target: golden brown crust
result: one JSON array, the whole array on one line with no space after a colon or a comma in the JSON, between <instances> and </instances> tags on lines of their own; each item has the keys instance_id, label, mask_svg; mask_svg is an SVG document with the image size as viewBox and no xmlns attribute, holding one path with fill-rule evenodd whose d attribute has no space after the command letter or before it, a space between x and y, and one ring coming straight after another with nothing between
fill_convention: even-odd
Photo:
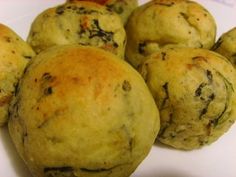
<instances>
[{"instance_id":1,"label":"golden brown crust","mask_svg":"<svg viewBox=\"0 0 236 177\"><path fill-rule=\"evenodd\" d=\"M83 47L75 45L71 46L64 46L52 48L39 54L29 66L20 85L20 89L14 102L11 111L11 118L9 122L9 130L15 144L19 153L26 162L33 175L39 177L67 175L88 177L92 176L101 177L107 176L112 177L128 177L147 154L151 147L159 128L158 112L153 99L141 76L129 65L108 52L92 47Z\"/></svg>"}]
</instances>

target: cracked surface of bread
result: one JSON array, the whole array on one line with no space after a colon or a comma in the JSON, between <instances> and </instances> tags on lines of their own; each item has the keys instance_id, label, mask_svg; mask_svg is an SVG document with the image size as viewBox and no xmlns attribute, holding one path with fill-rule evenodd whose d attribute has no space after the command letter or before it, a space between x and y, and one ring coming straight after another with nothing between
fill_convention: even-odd
<instances>
[{"instance_id":1,"label":"cracked surface of bread","mask_svg":"<svg viewBox=\"0 0 236 177\"><path fill-rule=\"evenodd\" d=\"M140 71L152 93L153 96L160 111L161 125L161 129L159 133L158 138L161 142L176 148L188 150L199 148L207 144L210 144L215 141L226 132L235 121L236 115L236 95L235 91L236 83L236 71L228 60L224 57L216 53L205 49L178 48L174 49L166 49L151 55L143 64Z\"/></svg>"},{"instance_id":2,"label":"cracked surface of bread","mask_svg":"<svg viewBox=\"0 0 236 177\"><path fill-rule=\"evenodd\" d=\"M76 3L67 3L48 9L43 12L36 18L32 24L30 32L27 40L37 53L38 53L48 48L56 45L77 44L88 46L95 46L103 49L113 53L121 58L124 58L124 53L126 42L126 34L122 23L120 18L117 14L106 9L106 7L96 3L83 1L79 1Z\"/></svg>"},{"instance_id":3,"label":"cracked surface of bread","mask_svg":"<svg viewBox=\"0 0 236 177\"><path fill-rule=\"evenodd\" d=\"M225 33L221 36L213 47L212 50L224 56L230 60L234 67L236 67L236 27L232 28L232 29Z\"/></svg>"},{"instance_id":4,"label":"cracked surface of bread","mask_svg":"<svg viewBox=\"0 0 236 177\"><path fill-rule=\"evenodd\" d=\"M41 53L30 63L17 91L16 96L11 108L11 114L9 122L9 131L20 155L24 160L35 177L63 177L67 176L74 177L128 177L136 168L147 155L157 135L159 128L159 113L154 101L145 83L139 73L124 61L110 53L94 47L84 47L73 45L71 46L58 46Z\"/></svg>"},{"instance_id":5,"label":"cracked surface of bread","mask_svg":"<svg viewBox=\"0 0 236 177\"><path fill-rule=\"evenodd\" d=\"M202 6L196 2L185 0L153 0L139 7L132 13L126 26L127 38L126 57L129 62L135 67L142 63L145 57L163 48L183 47L204 48L210 49L214 45L216 33L216 26L215 21L211 14Z\"/></svg>"},{"instance_id":6,"label":"cracked surface of bread","mask_svg":"<svg viewBox=\"0 0 236 177\"><path fill-rule=\"evenodd\" d=\"M4 125L5 124L7 120L8 110L9 104L11 100L14 93L15 87L17 84L18 80L21 76L25 67L30 59L35 55L33 51L29 45L24 41L14 32L8 27L2 24L0 24L0 126Z\"/></svg>"}]
</instances>

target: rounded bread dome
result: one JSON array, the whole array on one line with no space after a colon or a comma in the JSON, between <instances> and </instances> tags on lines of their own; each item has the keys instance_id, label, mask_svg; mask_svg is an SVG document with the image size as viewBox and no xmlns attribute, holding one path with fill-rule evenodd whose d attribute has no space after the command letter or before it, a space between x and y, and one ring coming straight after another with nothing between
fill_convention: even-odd
<instances>
[{"instance_id":1,"label":"rounded bread dome","mask_svg":"<svg viewBox=\"0 0 236 177\"><path fill-rule=\"evenodd\" d=\"M159 129L159 114L154 101L145 83L139 73L126 63L110 53L94 47L85 47L74 45L53 47L39 54L29 66L18 88L16 97L11 108L11 114L9 122L9 131L15 145L20 155L25 161L33 176L38 177L57 177L62 176L95 177L128 177L136 168L146 156L150 150Z\"/></svg>"},{"instance_id":2,"label":"rounded bread dome","mask_svg":"<svg viewBox=\"0 0 236 177\"><path fill-rule=\"evenodd\" d=\"M174 49L170 49L162 50L149 56L139 69L146 82L153 96L160 111L161 127L158 138L161 142L176 148L189 150L202 147L204 145L209 144L215 141L226 132L235 121L236 115L236 96L235 92L236 82L236 71L228 60L222 56L214 52L204 49L178 48Z\"/></svg>"},{"instance_id":3,"label":"rounded bread dome","mask_svg":"<svg viewBox=\"0 0 236 177\"><path fill-rule=\"evenodd\" d=\"M124 58L124 53L126 41L126 34L122 23L120 18L117 14L113 12L108 10L103 6L96 3L83 1L79 1L76 3L66 3L46 10L40 14L38 16L34 21L31 26L30 32L27 40L34 50L38 53L50 47L57 45L78 44L86 46L93 46L101 48L105 50L113 53L121 58Z\"/></svg>"},{"instance_id":4,"label":"rounded bread dome","mask_svg":"<svg viewBox=\"0 0 236 177\"><path fill-rule=\"evenodd\" d=\"M196 2L187 0L153 0L135 9L130 17L126 27L127 36L126 59L135 67L142 63L145 57L163 48L183 47L202 48L210 49L214 45L216 33L216 26L215 21L211 14L202 6Z\"/></svg>"}]
</instances>

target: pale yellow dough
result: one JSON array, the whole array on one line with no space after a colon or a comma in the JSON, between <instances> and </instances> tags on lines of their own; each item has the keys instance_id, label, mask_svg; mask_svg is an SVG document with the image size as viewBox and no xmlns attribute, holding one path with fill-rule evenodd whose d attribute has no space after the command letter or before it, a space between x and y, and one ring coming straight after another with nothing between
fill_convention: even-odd
<instances>
[{"instance_id":1,"label":"pale yellow dough","mask_svg":"<svg viewBox=\"0 0 236 177\"><path fill-rule=\"evenodd\" d=\"M130 17L128 22L126 26L127 38L126 57L127 61L131 63L135 68L142 63L145 57L163 48L183 47L204 48L210 49L214 45L216 33L216 26L215 21L211 14L202 6L195 1L181 0L153 0L135 9Z\"/></svg>"},{"instance_id":2,"label":"pale yellow dough","mask_svg":"<svg viewBox=\"0 0 236 177\"><path fill-rule=\"evenodd\" d=\"M161 123L161 128L158 139L163 143L179 149L189 150L202 147L215 141L225 133L235 121L236 117L236 71L228 60L222 56L214 52L204 49L179 48L177 49L162 50L149 56L140 69L141 74L145 79L148 86L153 96L160 111Z\"/></svg>"}]
</instances>

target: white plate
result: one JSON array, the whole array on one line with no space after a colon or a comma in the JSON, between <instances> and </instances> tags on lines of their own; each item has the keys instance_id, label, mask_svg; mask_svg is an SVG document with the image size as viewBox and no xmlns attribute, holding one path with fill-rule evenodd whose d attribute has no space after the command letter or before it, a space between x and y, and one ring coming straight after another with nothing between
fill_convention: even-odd
<instances>
[{"instance_id":1,"label":"white plate","mask_svg":"<svg viewBox=\"0 0 236 177\"><path fill-rule=\"evenodd\" d=\"M229 131L216 142L211 145L198 150L187 152L167 148L160 145L154 145L149 155L138 168L132 177L236 177L236 124ZM65 1L63 0L0 0L0 23L6 24L24 38L27 36L31 23L37 14L46 8ZM11 141L6 127L4 128L0 128L0 177L31 177L23 162L17 154ZM234 26L236 26L236 0L197 0L201 3L212 13L216 20L218 27L217 37ZM148 1L144 0L141 3Z\"/></svg>"}]
</instances>

